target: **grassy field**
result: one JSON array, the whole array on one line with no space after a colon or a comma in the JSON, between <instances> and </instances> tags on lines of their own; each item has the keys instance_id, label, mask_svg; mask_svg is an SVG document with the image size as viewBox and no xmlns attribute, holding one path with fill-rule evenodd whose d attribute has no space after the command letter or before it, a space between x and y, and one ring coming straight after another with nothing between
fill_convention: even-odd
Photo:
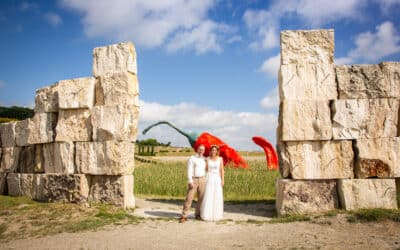
<instances>
[{"instance_id":1,"label":"grassy field","mask_svg":"<svg viewBox=\"0 0 400 250\"><path fill-rule=\"evenodd\" d=\"M132 215L133 210L126 210L114 206L102 204L91 204L90 207L77 204L45 203L37 202L25 197L0 196L0 242L7 241L15 239L31 237L37 237L65 232L76 232L99 229L107 225L119 225L139 223L142 219Z\"/></svg>"},{"instance_id":2,"label":"grassy field","mask_svg":"<svg viewBox=\"0 0 400 250\"><path fill-rule=\"evenodd\" d=\"M242 201L271 200L275 199L275 190L274 186L275 180L280 174L276 171L269 171L267 170L265 161L259 160L248 161L249 169L237 169L229 167L225 168L225 176L224 201ZM149 196L175 198L184 198L187 189L186 162L165 162L157 164L145 163L140 163L136 165L134 174L135 180L135 194L142 197Z\"/></svg>"}]
</instances>

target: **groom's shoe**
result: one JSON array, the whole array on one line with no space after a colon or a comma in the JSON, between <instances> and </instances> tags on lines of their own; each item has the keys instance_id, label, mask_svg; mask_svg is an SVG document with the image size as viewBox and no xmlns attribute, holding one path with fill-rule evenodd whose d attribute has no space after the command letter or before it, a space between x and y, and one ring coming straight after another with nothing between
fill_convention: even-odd
<instances>
[{"instance_id":1,"label":"groom's shoe","mask_svg":"<svg viewBox=\"0 0 400 250\"><path fill-rule=\"evenodd\" d=\"M179 223L185 223L183 222L187 221L187 217L181 217L179 221Z\"/></svg>"}]
</instances>

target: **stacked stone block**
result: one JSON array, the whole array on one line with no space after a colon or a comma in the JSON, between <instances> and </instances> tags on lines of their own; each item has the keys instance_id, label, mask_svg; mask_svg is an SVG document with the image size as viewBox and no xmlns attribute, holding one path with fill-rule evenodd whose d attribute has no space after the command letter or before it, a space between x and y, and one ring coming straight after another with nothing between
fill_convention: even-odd
<instances>
[{"instance_id":1,"label":"stacked stone block","mask_svg":"<svg viewBox=\"0 0 400 250\"><path fill-rule=\"evenodd\" d=\"M1 147L0 152L0 194L8 194L14 196L27 196L40 201L83 202L106 202L130 208L135 206L133 190L134 148L136 139L139 110L138 96L139 92L136 65L136 53L133 44L128 42L95 48L93 52L93 77L62 80L50 86L37 90L35 98L35 117L21 121L0 124Z\"/></svg>"},{"instance_id":2,"label":"stacked stone block","mask_svg":"<svg viewBox=\"0 0 400 250\"><path fill-rule=\"evenodd\" d=\"M396 178L400 178L400 62L384 62L378 65L363 65L335 66L334 61L334 30L318 30L302 31L281 31L281 64L279 74L280 105L277 143L281 177L276 183L277 195L277 211L279 215L323 212L340 208L348 210L364 208L397 208L396 195Z\"/></svg>"}]
</instances>

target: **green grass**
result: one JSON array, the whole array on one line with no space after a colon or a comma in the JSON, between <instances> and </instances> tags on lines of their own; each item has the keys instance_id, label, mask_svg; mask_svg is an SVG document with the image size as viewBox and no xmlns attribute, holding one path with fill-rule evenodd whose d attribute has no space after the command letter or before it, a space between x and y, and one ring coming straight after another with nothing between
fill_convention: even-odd
<instances>
[{"instance_id":1,"label":"green grass","mask_svg":"<svg viewBox=\"0 0 400 250\"><path fill-rule=\"evenodd\" d=\"M361 210L350 212L349 216L347 216L347 217L348 222L353 222L351 223L359 222L363 223L364 222L377 222L387 220L395 221L396 222L400 222L400 210L388 209L361 209Z\"/></svg>"},{"instance_id":2,"label":"green grass","mask_svg":"<svg viewBox=\"0 0 400 250\"><path fill-rule=\"evenodd\" d=\"M85 207L81 205L75 204L45 203L36 202L24 197L18 197L0 196L0 241L7 241L20 238L45 236L65 232L77 232L91 230L96 230L107 225L114 225L135 224L139 223L142 219L133 215L131 210L127 210L109 205L101 204L93 204L89 207Z\"/></svg>"},{"instance_id":3,"label":"green grass","mask_svg":"<svg viewBox=\"0 0 400 250\"><path fill-rule=\"evenodd\" d=\"M225 176L224 201L237 201L244 200L248 201L261 200L268 200L275 199L275 180L279 174L277 171L269 171L267 170L265 161L252 161L248 161L249 169L237 169L229 167L225 167ZM149 164L143 163L137 164L134 172L135 182L135 194L139 196L164 197L184 198L187 190L186 162L166 162L158 164Z\"/></svg>"}]
</instances>

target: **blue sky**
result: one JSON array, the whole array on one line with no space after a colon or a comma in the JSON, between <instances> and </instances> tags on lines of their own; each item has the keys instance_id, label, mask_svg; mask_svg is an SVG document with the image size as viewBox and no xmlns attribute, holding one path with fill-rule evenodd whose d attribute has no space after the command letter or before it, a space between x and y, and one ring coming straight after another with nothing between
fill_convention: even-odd
<instances>
[{"instance_id":1,"label":"blue sky","mask_svg":"<svg viewBox=\"0 0 400 250\"><path fill-rule=\"evenodd\" d=\"M279 31L287 29L335 28L335 55L337 64L368 63L378 63L382 61L400 61L400 0L342 0L330 1L294 0L290 1L188 0L156 0L152 1L138 0L101 0L17 1L5 0L0 2L0 105L14 105L33 106L35 89L49 85L60 80L91 75L93 47L129 40L134 42L137 50L140 87L141 110L140 129L159 119L167 119L186 130L207 131L215 134L238 149L258 149L251 141L251 135L262 135L275 142L275 130L277 123L278 102L276 77L279 64ZM152 131L148 136L178 145L188 145L185 139L165 127Z\"/></svg>"}]
</instances>

